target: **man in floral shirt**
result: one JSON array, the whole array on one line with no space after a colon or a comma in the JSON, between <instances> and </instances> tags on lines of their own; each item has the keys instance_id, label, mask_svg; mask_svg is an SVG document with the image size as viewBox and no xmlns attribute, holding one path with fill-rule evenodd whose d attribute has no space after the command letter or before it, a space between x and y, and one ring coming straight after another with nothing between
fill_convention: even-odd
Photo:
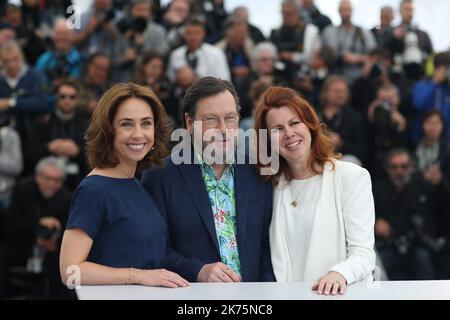
<instances>
[{"instance_id":1,"label":"man in floral shirt","mask_svg":"<svg viewBox=\"0 0 450 320\"><path fill-rule=\"evenodd\" d=\"M236 91L231 83L211 77L205 77L193 84L186 94L183 103L184 124L189 133L181 152L174 151L162 167L152 169L144 173L142 182L153 197L167 223L167 251L166 268L178 273L189 281L209 282L274 281L270 255L268 232L272 210L272 186L258 178L255 167L249 164L248 158L242 157L235 152L239 119L239 105Z\"/></svg>"}]
</instances>

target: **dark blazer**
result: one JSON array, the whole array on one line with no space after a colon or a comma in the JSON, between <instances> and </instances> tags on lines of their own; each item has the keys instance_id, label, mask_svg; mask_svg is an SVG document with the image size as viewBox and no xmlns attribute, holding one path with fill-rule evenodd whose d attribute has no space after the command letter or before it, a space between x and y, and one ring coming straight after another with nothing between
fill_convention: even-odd
<instances>
[{"instance_id":1,"label":"dark blazer","mask_svg":"<svg viewBox=\"0 0 450 320\"><path fill-rule=\"evenodd\" d=\"M30 68L22 77L15 88L11 88L3 76L0 76L0 98L7 98L16 97L16 106L7 110L16 118L16 127L21 137L22 141L26 141L26 129L28 129L28 125L33 122L37 115L52 111L51 110L47 103L47 90L46 85L47 81L44 74L32 68Z\"/></svg>"},{"instance_id":2,"label":"dark blazer","mask_svg":"<svg viewBox=\"0 0 450 320\"><path fill-rule=\"evenodd\" d=\"M169 156L162 167L153 168L143 174L142 181L144 186L150 193L161 212L167 224L168 235L166 268L179 274L189 281L196 282L198 274L203 265L221 261L213 215L211 206L201 172L200 166L196 164L184 164L176 165ZM250 282L267 281L275 281L271 263L268 230L272 213L272 187L270 183L263 182L252 165L242 165L238 164L235 168L234 182L235 186L237 230L237 239L241 270L242 281Z\"/></svg>"}]
</instances>

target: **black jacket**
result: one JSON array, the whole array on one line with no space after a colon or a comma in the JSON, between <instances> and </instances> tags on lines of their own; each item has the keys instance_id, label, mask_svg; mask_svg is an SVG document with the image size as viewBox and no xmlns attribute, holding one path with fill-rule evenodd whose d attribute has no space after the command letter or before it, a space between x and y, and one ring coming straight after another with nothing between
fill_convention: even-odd
<instances>
[{"instance_id":1,"label":"black jacket","mask_svg":"<svg viewBox=\"0 0 450 320\"><path fill-rule=\"evenodd\" d=\"M71 190L75 189L87 171L87 164L84 155L84 133L88 126L88 122L78 114L73 119L65 121L61 119L55 113L41 117L34 125L24 148L25 170L25 174L32 174L35 166L40 159L52 155L48 148L48 143L55 139L72 139L77 145L80 151L77 156L69 159L69 161L77 164L79 168L79 174L68 174L66 181L66 186Z\"/></svg>"},{"instance_id":2,"label":"black jacket","mask_svg":"<svg viewBox=\"0 0 450 320\"><path fill-rule=\"evenodd\" d=\"M36 238L35 233L40 218L47 216L56 217L60 222L64 229L69 212L71 199L71 194L65 187L61 188L51 199L44 199L41 195L34 177L34 176L19 180L14 189L11 201L10 209L6 219L6 236L7 242L24 254L24 259L27 258L26 252L30 253Z\"/></svg>"}]
</instances>

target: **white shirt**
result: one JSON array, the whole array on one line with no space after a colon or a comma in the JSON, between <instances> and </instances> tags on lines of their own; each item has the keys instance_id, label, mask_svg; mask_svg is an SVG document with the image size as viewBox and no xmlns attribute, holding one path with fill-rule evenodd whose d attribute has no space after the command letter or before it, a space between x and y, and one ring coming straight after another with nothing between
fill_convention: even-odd
<instances>
[{"instance_id":1,"label":"white shirt","mask_svg":"<svg viewBox=\"0 0 450 320\"><path fill-rule=\"evenodd\" d=\"M281 227L283 231L282 235L285 239L286 243L290 243L295 244L295 250L289 250L289 254L287 263L290 264L287 281L304 281L304 273L308 250L310 242L313 222L317 205L320 195L320 187L322 179L321 174L304 180L293 180L288 185L278 186L276 188L282 200L281 204L280 213L284 220L284 222ZM291 204L295 198L297 205L295 208Z\"/></svg>"},{"instance_id":2,"label":"white shirt","mask_svg":"<svg viewBox=\"0 0 450 320\"><path fill-rule=\"evenodd\" d=\"M224 52L220 49L205 42L195 53L197 61L195 72L198 77L212 76L224 80L230 80L231 78L227 61ZM173 83L176 76L176 72L181 68L188 65L186 58L187 47L185 45L175 50L174 50L170 56L167 71L167 76Z\"/></svg>"},{"instance_id":3,"label":"white shirt","mask_svg":"<svg viewBox=\"0 0 450 320\"><path fill-rule=\"evenodd\" d=\"M313 202L314 211L307 214L312 216L313 221L309 230L310 234L301 236L293 240L293 233L302 231L288 225L293 222L286 219L285 214L286 198L279 188L275 188L274 195L273 214L269 231L271 256L274 273L277 281L282 282L298 280L309 281L314 281L331 271L339 272L346 279L348 284L366 279L370 280L375 266L374 233L375 214L370 175L366 170L351 163L334 160L334 171L331 162L326 163L321 178L314 187L306 186L310 189L316 189L318 184L320 191L316 194L312 191L308 196ZM300 278L296 278L299 272L293 269L303 269L303 273ZM280 184L287 180L281 177ZM287 205L293 200L289 197ZM313 200L318 196L320 200ZM297 201L300 207L302 202ZM287 231L292 228L291 232Z\"/></svg>"},{"instance_id":4,"label":"white shirt","mask_svg":"<svg viewBox=\"0 0 450 320\"><path fill-rule=\"evenodd\" d=\"M28 67L25 63L21 68L17 75L13 78L8 76L4 70L2 71L2 75L7 83L11 89L15 89L17 86L22 77L26 74L29 68Z\"/></svg>"}]
</instances>

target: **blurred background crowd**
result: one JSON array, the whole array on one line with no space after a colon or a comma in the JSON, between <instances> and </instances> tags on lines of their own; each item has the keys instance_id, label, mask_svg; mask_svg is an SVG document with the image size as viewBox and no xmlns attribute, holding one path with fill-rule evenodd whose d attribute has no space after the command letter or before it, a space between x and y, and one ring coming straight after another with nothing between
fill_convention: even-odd
<instances>
[{"instance_id":1,"label":"blurred background crowd","mask_svg":"<svg viewBox=\"0 0 450 320\"><path fill-rule=\"evenodd\" d=\"M242 129L252 128L254 111L263 92L271 85L288 86L297 90L314 106L332 133L333 144L344 158L367 168L371 172L376 210L376 246L379 266L385 279L400 280L448 279L450 275L450 211L446 204L450 194L450 125L450 51L436 52L428 33L414 23L414 1L402 0L396 8L385 6L379 10L380 23L369 30L352 22L352 1L340 0L338 11L340 23L335 25L318 9L313 0L281 0L276 15L282 16L281 24L267 35L250 22L249 15L258 15L242 5L227 11L224 0L174 0L164 3L148 0L96 0L83 12L68 11L72 1L36 0L0 1L0 298L74 298L73 294L60 285L58 265L60 236L66 222L73 190L89 170L84 157L84 132L102 94L115 83L131 81L151 87L163 102L174 130L182 124L181 102L188 87L199 77L213 76L232 81L240 94Z\"/></svg>"}]
</instances>

